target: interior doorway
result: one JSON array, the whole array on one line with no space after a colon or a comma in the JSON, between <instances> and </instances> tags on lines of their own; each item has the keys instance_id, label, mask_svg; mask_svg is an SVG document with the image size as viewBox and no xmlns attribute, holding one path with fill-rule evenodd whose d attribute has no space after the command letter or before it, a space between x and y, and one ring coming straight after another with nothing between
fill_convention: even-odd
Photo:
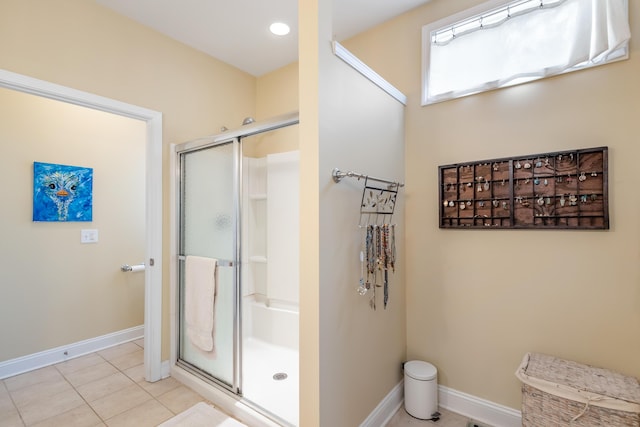
<instances>
[{"instance_id":1,"label":"interior doorway","mask_svg":"<svg viewBox=\"0 0 640 427\"><path fill-rule=\"evenodd\" d=\"M145 167L145 242L144 261L146 265L144 289L144 344L145 378L149 381L157 381L162 377L161 358L162 252L162 119L161 113L36 79L3 70L0 70L0 87L106 112L146 122Z\"/></svg>"}]
</instances>

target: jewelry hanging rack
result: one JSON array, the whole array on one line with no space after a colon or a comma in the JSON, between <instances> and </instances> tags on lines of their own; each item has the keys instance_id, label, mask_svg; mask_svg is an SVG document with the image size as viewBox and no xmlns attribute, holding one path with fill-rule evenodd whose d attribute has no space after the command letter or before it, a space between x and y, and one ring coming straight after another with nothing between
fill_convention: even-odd
<instances>
[{"instance_id":1,"label":"jewelry hanging rack","mask_svg":"<svg viewBox=\"0 0 640 427\"><path fill-rule=\"evenodd\" d=\"M376 288L382 287L384 308L387 308L389 296L389 270L395 272L396 253L395 244L395 224L389 224L394 212L398 190L405 185L400 182L377 178L351 171L343 172L336 168L332 172L334 182L339 183L345 176L365 180L360 208L360 216L359 227L365 230L365 239L360 255L361 275L357 290L359 295L364 295L372 289L372 295L369 301L370 306L374 311L376 308ZM378 276L382 277L382 284L378 284ZM372 181L380 184L373 184Z\"/></svg>"},{"instance_id":2,"label":"jewelry hanging rack","mask_svg":"<svg viewBox=\"0 0 640 427\"><path fill-rule=\"evenodd\" d=\"M360 179L366 179L382 183L388 184L390 188L393 187L399 188L404 187L404 183L374 177L367 175L362 174L352 171L344 172L337 168L334 168L332 172L334 182L339 183L343 178L348 177Z\"/></svg>"}]
</instances>

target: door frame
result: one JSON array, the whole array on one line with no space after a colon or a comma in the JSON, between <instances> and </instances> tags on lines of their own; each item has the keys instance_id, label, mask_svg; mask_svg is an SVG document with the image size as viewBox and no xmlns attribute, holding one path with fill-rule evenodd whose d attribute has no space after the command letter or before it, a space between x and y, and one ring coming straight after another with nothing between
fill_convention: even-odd
<instances>
[{"instance_id":1,"label":"door frame","mask_svg":"<svg viewBox=\"0 0 640 427\"><path fill-rule=\"evenodd\" d=\"M144 362L145 380L152 382L162 379L161 353L162 327L162 113L89 93L0 69L0 87L6 88L130 118L146 122L146 203L146 211L145 278L144 337Z\"/></svg>"}]
</instances>

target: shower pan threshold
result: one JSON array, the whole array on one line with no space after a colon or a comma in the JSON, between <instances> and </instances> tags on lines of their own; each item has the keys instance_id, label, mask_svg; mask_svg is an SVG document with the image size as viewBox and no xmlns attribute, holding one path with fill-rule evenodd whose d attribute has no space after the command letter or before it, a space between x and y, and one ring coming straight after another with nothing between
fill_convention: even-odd
<instances>
[{"instance_id":1,"label":"shower pan threshold","mask_svg":"<svg viewBox=\"0 0 640 427\"><path fill-rule=\"evenodd\" d=\"M244 402L242 398L210 382L208 382L179 366L174 364L171 369L171 376L181 383L195 391L212 403L216 407L242 422L250 426L261 427L282 427L282 424L275 421L264 414L248 402Z\"/></svg>"},{"instance_id":2,"label":"shower pan threshold","mask_svg":"<svg viewBox=\"0 0 640 427\"><path fill-rule=\"evenodd\" d=\"M251 427L292 427L295 425L266 410L261 406L234 393L218 385L199 376L179 365L174 362L170 374L174 379L195 391L214 405L235 418Z\"/></svg>"}]
</instances>

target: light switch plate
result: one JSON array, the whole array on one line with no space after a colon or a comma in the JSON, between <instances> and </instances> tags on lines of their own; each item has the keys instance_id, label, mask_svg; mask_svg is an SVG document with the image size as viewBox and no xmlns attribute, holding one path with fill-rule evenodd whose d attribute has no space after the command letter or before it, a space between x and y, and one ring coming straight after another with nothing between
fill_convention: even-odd
<instances>
[{"instance_id":1,"label":"light switch plate","mask_svg":"<svg viewBox=\"0 0 640 427\"><path fill-rule=\"evenodd\" d=\"M96 229L82 229L81 232L81 243L97 243L98 241L98 230Z\"/></svg>"}]
</instances>

